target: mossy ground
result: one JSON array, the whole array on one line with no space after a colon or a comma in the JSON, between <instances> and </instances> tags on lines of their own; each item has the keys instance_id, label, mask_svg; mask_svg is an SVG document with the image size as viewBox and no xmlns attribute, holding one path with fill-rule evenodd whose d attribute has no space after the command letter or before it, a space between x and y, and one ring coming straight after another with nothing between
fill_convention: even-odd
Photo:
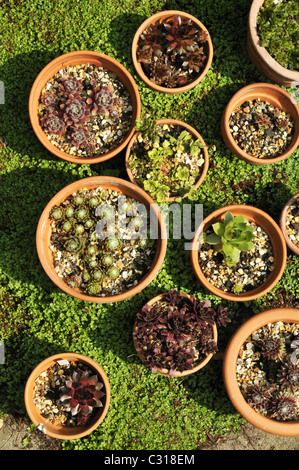
<instances>
[{"instance_id":1,"label":"mossy ground","mask_svg":"<svg viewBox=\"0 0 299 470\"><path fill-rule=\"evenodd\" d=\"M299 173L298 150L286 160L275 165L257 166L247 165L227 150L220 133L220 119L227 102L236 91L249 83L267 81L250 62L246 50L246 29L251 0L218 0L164 1L150 0L56 1L40 0L35 2L6 0L0 3L0 80L5 84L5 104L0 106L0 254L0 338L5 344L5 364L0 366L0 413L25 414L23 396L26 380L33 368L47 356L65 351L79 352L91 357L101 364L109 377L112 398L108 414L101 426L90 435L78 441L63 442L63 449L195 450L211 436L224 435L231 431L238 432L243 422L226 394L222 380L222 360L212 360L202 371L183 379L175 379L154 375L141 364L135 353L132 338L132 329L136 312L150 298L171 288L176 288L218 305L221 301L203 288L193 275L189 252L183 250L183 241L170 239L164 264L158 275L144 291L129 300L115 304L91 304L71 297L59 290L45 274L36 253L35 238L37 223L45 205L62 188L73 181L97 174L108 174L127 179L123 153L109 161L95 165L78 165L59 160L43 148L33 132L28 115L28 99L31 87L40 70L50 61L63 53L81 49L95 50L111 56L120 61L133 75L139 88L143 111L153 114L156 118L169 117L183 120L195 127L208 145L216 145L216 151L210 150L210 168L193 204L203 204L204 216L223 205L243 203L256 206L267 212L278 222L281 210L290 197L298 191ZM211 69L201 84L183 95L164 95L147 88L135 73L131 57L131 43L138 26L150 15L168 9L187 11L200 19L210 32L214 47L214 57ZM223 351L231 335L245 319L271 306L299 306L299 258L288 251L288 261L283 277L273 290L262 298L246 303L221 302L231 310L232 323L219 333L219 347Z\"/></svg>"}]
</instances>

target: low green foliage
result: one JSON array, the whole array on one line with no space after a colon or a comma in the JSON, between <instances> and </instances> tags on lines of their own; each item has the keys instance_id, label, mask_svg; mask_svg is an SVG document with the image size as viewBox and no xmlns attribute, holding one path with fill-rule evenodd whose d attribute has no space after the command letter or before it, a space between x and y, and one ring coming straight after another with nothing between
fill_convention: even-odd
<instances>
[{"instance_id":1,"label":"low green foliage","mask_svg":"<svg viewBox=\"0 0 299 470\"><path fill-rule=\"evenodd\" d=\"M196 204L203 204L203 216L224 205L241 203L255 206L267 212L278 222L282 207L299 188L299 154L298 150L287 159L274 165L258 166L248 165L229 152L222 139L220 129L221 116L226 104L235 92L247 84L266 80L251 63L246 53L246 29L251 0L230 1L224 0L159 1L155 0L104 0L100 2L69 0L40 0L33 5L28 1L3 0L0 4L0 80L5 84L5 104L0 107L0 338L5 344L5 364L0 364L0 413L17 413L25 416L23 393L27 379L33 368L47 356L65 351L79 352L91 357L104 367L111 385L111 405L101 426L90 435L78 441L62 442L62 448L83 450L100 449L196 450L211 436L218 436L239 430L244 421L233 407L225 391L222 379L222 360L213 360L202 370L192 376L177 379L154 375L140 363L134 348L132 334L135 315L149 299L170 289L176 289L193 295L200 300L210 300L216 308L220 303L228 307L232 321L225 330L219 333L219 349L223 351L236 328L252 315L272 306L294 305L298 308L299 288L298 284L299 258L289 251L287 266L279 283L266 296L244 304L222 301L205 290L195 277L191 267L190 254L184 247L185 240L172 238L173 227L170 223L166 258L157 276L141 293L126 301L115 304L91 304L69 296L58 289L43 271L36 252L35 239L37 223L44 207L59 190L78 179L100 174L116 176L127 179L123 153L101 164L91 165L76 165L56 158L43 147L33 132L28 115L28 97L35 78L45 65L60 54L80 49L95 50L109 55L122 63L132 74L140 90L143 112L157 118L174 118L187 122L201 134L209 149L210 163L208 173L201 187L179 204L191 204L193 220ZM187 11L200 19L210 33L215 48L212 67L202 82L192 90L181 95L166 95L152 91L139 78L135 72L131 56L131 43L136 30L147 17L164 9L175 9Z\"/></svg>"},{"instance_id":2,"label":"low green foliage","mask_svg":"<svg viewBox=\"0 0 299 470\"><path fill-rule=\"evenodd\" d=\"M297 0L265 0L257 18L258 32L261 41L261 45L266 48L272 57L281 65L291 70L295 70L299 71L299 52L298 48L299 42L299 23L298 19L299 13L299 5Z\"/></svg>"}]
</instances>

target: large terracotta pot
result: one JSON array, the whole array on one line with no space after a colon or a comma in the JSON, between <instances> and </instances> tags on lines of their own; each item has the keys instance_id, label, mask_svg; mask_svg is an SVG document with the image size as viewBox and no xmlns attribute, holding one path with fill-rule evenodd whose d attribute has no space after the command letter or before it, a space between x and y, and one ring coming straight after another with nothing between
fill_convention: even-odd
<instances>
[{"instance_id":1,"label":"large terracotta pot","mask_svg":"<svg viewBox=\"0 0 299 470\"><path fill-rule=\"evenodd\" d=\"M167 241L167 236L165 223L157 206L152 199L140 188L136 185L121 179L107 176L93 176L75 182L67 186L57 193L50 201L45 208L40 218L37 229L36 236L36 242L38 255L41 263L45 271L51 280L63 291L82 300L100 303L109 303L124 300L136 294L146 287L157 274L163 262L166 253ZM158 235L156 252L150 269L146 275L141 279L137 285L122 293L111 296L102 297L92 296L82 293L79 289L71 288L67 285L63 279L58 276L54 268L52 258L52 253L50 249L50 239L51 231L49 214L52 207L61 203L70 195L82 188L92 189L100 186L104 189L110 189L126 196L131 197L143 204L146 208L151 209L151 220L155 225Z\"/></svg>"},{"instance_id":2,"label":"large terracotta pot","mask_svg":"<svg viewBox=\"0 0 299 470\"><path fill-rule=\"evenodd\" d=\"M202 168L202 172L200 177L192 189L197 190L205 178L206 177L209 165L209 156L206 145L203 139L199 133L192 127L186 123L178 120L170 119L161 119L157 120L157 124L164 124L181 126L182 127L193 135L195 138L200 140L204 146L202 150L204 154L204 163ZM127 147L126 152L125 160L127 173L129 178L132 183L137 184L129 165L130 156L132 147L136 141L140 132L136 132L131 139ZM165 202L170 202L175 201L177 196L166 198ZM188 194L184 194L183 198L187 197Z\"/></svg>"},{"instance_id":3,"label":"large terracotta pot","mask_svg":"<svg viewBox=\"0 0 299 470\"><path fill-rule=\"evenodd\" d=\"M178 15L190 19L203 31L207 31L206 27L195 17L185 12L174 10L168 10L166 11L158 12L147 19L142 23L136 32L132 44L132 58L136 71L141 79L152 89L163 93L174 94L182 93L191 89L201 82L207 73L211 65L213 57L213 45L209 34L205 44L207 59L206 66L202 72L194 81L187 85L177 88L169 88L156 85L150 80L143 71L141 63L138 62L136 52L139 38L143 31L152 25L156 24L160 24Z\"/></svg>"},{"instance_id":4,"label":"large terracotta pot","mask_svg":"<svg viewBox=\"0 0 299 470\"><path fill-rule=\"evenodd\" d=\"M223 140L230 151L246 162L255 165L263 165L275 163L284 160L294 152L299 144L299 107L289 93L278 86L267 83L254 83L246 86L238 91L229 101L223 113L221 123L221 129ZM289 113L295 122L295 128L293 137L288 148L279 156L275 158L264 159L260 159L252 156L243 151L237 144L231 134L229 127L229 122L231 114L243 103L249 100L253 100L258 98L267 101L278 108L283 110Z\"/></svg>"},{"instance_id":5,"label":"large terracotta pot","mask_svg":"<svg viewBox=\"0 0 299 470\"><path fill-rule=\"evenodd\" d=\"M236 369L236 365L240 349L245 340L256 330L270 323L279 321L297 323L299 322L299 310L290 308L277 308L279 309L268 310L255 315L248 320L237 330L228 343L224 356L223 365L223 376L226 390L230 399L237 410L246 420L256 427L269 433L284 436L295 436L299 435L299 422L281 422L266 417L256 412L245 400L240 390L237 380Z\"/></svg>"},{"instance_id":6,"label":"large terracotta pot","mask_svg":"<svg viewBox=\"0 0 299 470\"><path fill-rule=\"evenodd\" d=\"M290 70L280 65L269 53L265 48L261 46L259 37L257 31L257 18L260 10L265 0L253 0L250 10L248 19L247 38L247 50L250 59L261 73L275 83L282 85L286 87L295 86L299 84L299 72Z\"/></svg>"},{"instance_id":7,"label":"large terracotta pot","mask_svg":"<svg viewBox=\"0 0 299 470\"><path fill-rule=\"evenodd\" d=\"M60 439L77 439L88 435L98 427L104 419L108 411L110 400L110 385L107 377L102 367L93 360L83 355L74 353L61 353L49 357L37 365L31 373L27 381L25 388L24 397L26 409L29 416L35 426L39 427L42 432L52 437ZM85 364L92 368L99 377L100 381L104 384L103 390L105 394L102 399L103 407L99 408L96 414L91 420L89 425L84 426L68 427L61 424L52 423L41 415L40 411L33 402L35 383L40 374L45 371L51 366L61 360L73 361Z\"/></svg>"},{"instance_id":8,"label":"large terracotta pot","mask_svg":"<svg viewBox=\"0 0 299 470\"><path fill-rule=\"evenodd\" d=\"M111 158L120 152L128 143L134 132L135 120L140 116L141 108L141 102L139 92L136 84L133 78L123 65L116 60L104 54L92 51L86 51L75 51L61 55L49 63L38 75L34 82L30 93L29 102L29 113L31 124L36 135L45 148L58 157L64 160L80 164L92 164L104 161ZM115 73L126 89L130 96L133 110L132 122L128 133L120 145L105 154L94 157L79 157L68 154L60 150L49 141L40 124L38 113L38 105L41 92L47 81L62 68L68 65L78 65L87 63L97 65Z\"/></svg>"},{"instance_id":9,"label":"large terracotta pot","mask_svg":"<svg viewBox=\"0 0 299 470\"><path fill-rule=\"evenodd\" d=\"M299 255L299 247L294 244L290 238L288 234L288 231L286 227L286 217L288 213L290 210L290 206L292 206L296 200L297 204L299 203L299 193L297 193L287 202L282 211L280 219L280 227L285 238L287 246L296 254Z\"/></svg>"},{"instance_id":10,"label":"large terracotta pot","mask_svg":"<svg viewBox=\"0 0 299 470\"><path fill-rule=\"evenodd\" d=\"M287 252L285 240L279 227L273 219L265 212L255 207L244 205L233 205L223 207L213 212L205 218L196 231L193 240L191 248L191 261L194 272L201 284L216 296L232 301L248 301L262 296L273 288L282 276L285 268ZM247 292L236 294L223 291L212 285L204 275L198 261L198 253L200 249L200 239L203 233L214 223L218 220L222 220L228 210L235 216L242 214L251 222L255 222L259 226L267 233L270 239L272 247L274 259L274 263L273 270L263 284Z\"/></svg>"},{"instance_id":11,"label":"large terracotta pot","mask_svg":"<svg viewBox=\"0 0 299 470\"><path fill-rule=\"evenodd\" d=\"M173 377L180 377L188 375L195 373L204 367L212 358L214 354L211 353L208 355L192 369L183 371L184 372L175 371ZM151 299L147 303L147 305L151 306L168 294L164 293L157 296ZM213 324L211 327L213 331L213 338L216 344L217 343L218 337L218 333L216 324ZM169 369L164 369L158 368L157 371L158 374L166 376L169 376ZM137 349L137 345L136 341L133 336L134 345L139 358L144 363L144 357ZM136 321L133 328L133 332L135 331L137 326ZM181 293L182 296L189 297L187 294Z\"/></svg>"}]
</instances>

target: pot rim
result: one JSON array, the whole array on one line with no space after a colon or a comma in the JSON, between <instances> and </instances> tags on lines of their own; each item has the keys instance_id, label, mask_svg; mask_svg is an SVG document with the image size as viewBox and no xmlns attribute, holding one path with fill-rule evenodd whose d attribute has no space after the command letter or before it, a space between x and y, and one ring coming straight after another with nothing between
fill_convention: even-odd
<instances>
[{"instance_id":1,"label":"pot rim","mask_svg":"<svg viewBox=\"0 0 299 470\"><path fill-rule=\"evenodd\" d=\"M195 17L186 12L178 10L164 10L148 17L138 28L134 36L131 49L132 58L135 69L141 79L146 85L155 90L163 93L174 94L182 93L195 87L206 75L211 65L213 58L213 46L210 34L206 27ZM187 85L176 88L169 88L154 84L145 74L140 64L137 60L136 53L138 41L141 34L150 24L158 21L162 18L167 18L178 15L189 18L193 21L204 31L208 33L207 45L208 51L207 63L202 72L194 81Z\"/></svg>"},{"instance_id":2,"label":"pot rim","mask_svg":"<svg viewBox=\"0 0 299 470\"><path fill-rule=\"evenodd\" d=\"M191 247L191 262L194 272L201 283L211 292L215 295L224 299L232 301L246 301L255 299L260 297L272 289L282 276L286 263L287 251L284 237L279 227L273 219L265 212L253 206L239 204L241 205L234 205L224 206L210 213L203 221L196 230ZM217 219L221 218L228 210L235 215L242 214L250 220L254 221L266 231L270 239L273 250L274 260L281 256L281 263L275 265L274 269L263 284L252 290L237 295L223 291L211 284L204 275L200 267L198 260L198 256L199 238L204 231ZM274 229L273 236L269 228ZM267 225L268 230L262 226ZM261 218L266 224L261 223Z\"/></svg>"},{"instance_id":3,"label":"pot rim","mask_svg":"<svg viewBox=\"0 0 299 470\"><path fill-rule=\"evenodd\" d=\"M207 174L209 165L209 156L206 145L204 140L197 130L188 124L182 121L174 119L162 119L157 119L156 124L169 124L178 125L185 128L187 130L203 143L204 161L202 172L200 177L193 187L194 190L198 189L203 182ZM131 182L139 186L135 179L129 166L129 162L131 153L131 149L141 131L139 131L134 133L127 147L126 152L125 158L126 170L129 178ZM179 196L167 197L164 202L172 202L176 200ZM188 193L181 197L183 199L187 197Z\"/></svg>"},{"instance_id":4,"label":"pot rim","mask_svg":"<svg viewBox=\"0 0 299 470\"><path fill-rule=\"evenodd\" d=\"M83 300L96 303L108 303L121 301L129 298L143 290L153 279L157 274L164 260L167 246L167 233L165 223L161 213L158 207L146 192L133 183L114 177L97 175L78 180L66 186L53 196L44 209L39 220L36 233L36 246L39 259L44 270L50 279L63 291L68 294ZM63 279L58 276L53 267L53 263L47 259L47 255L50 251L49 244L49 240L50 226L48 217L50 209L57 203L64 201L69 195L83 187L94 188L101 186L101 185L114 188L114 189L126 194L124 188L134 195L135 199L150 207L151 212L154 216L159 230L159 236L157 240L157 249L150 269L136 285L121 293L113 296L109 295L104 297L90 296L68 286Z\"/></svg>"},{"instance_id":5,"label":"pot rim","mask_svg":"<svg viewBox=\"0 0 299 470\"><path fill-rule=\"evenodd\" d=\"M261 415L254 411L244 398L237 383L236 368L236 362L241 347L246 338L256 330L261 327L269 323L279 321L299 323L299 310L291 308L276 308L278 309L267 310L255 315L241 325L231 338L224 353L223 366L223 376L226 390L229 397L235 407L238 411L248 422L262 430L273 434L290 436L299 435L299 421L285 422L276 421Z\"/></svg>"},{"instance_id":6,"label":"pot rim","mask_svg":"<svg viewBox=\"0 0 299 470\"><path fill-rule=\"evenodd\" d=\"M280 227L285 238L285 240L287 245L295 254L299 255L299 247L295 245L289 237L286 230L286 216L288 212L289 208L295 201L299 199L299 193L296 193L295 195L291 197L287 203L285 205L282 211L280 218Z\"/></svg>"},{"instance_id":7,"label":"pot rim","mask_svg":"<svg viewBox=\"0 0 299 470\"><path fill-rule=\"evenodd\" d=\"M24 400L27 413L34 425L41 428L44 433L52 437L59 439L77 439L86 436L96 429L104 419L107 414L110 403L111 395L110 384L107 375L101 366L92 359L84 355L76 353L66 353L62 353L53 355L48 357L36 365L30 374L25 385L24 396ZM69 428L60 424L51 424L47 419L42 417L38 409L33 402L34 384L39 375L58 360L64 360L81 362L90 366L99 376L105 387L105 402L104 407L99 409L89 426L79 426L75 428Z\"/></svg>"},{"instance_id":8,"label":"pot rim","mask_svg":"<svg viewBox=\"0 0 299 470\"><path fill-rule=\"evenodd\" d=\"M170 377L181 377L189 375L195 373L201 369L213 358L213 354L211 353L207 356L191 370L186 370L182 372L176 371L173 376L169 376L169 370L165 368L160 369L159 367L157 370L157 374L158 374ZM167 291L154 297L149 300L145 305L152 305L167 295ZM218 331L215 322L211 327L213 331L214 340L217 345L218 339ZM144 360L142 354L137 351L137 342L133 337L133 341L138 357L144 365ZM182 292L180 292L181 296L190 297L190 295ZM136 319L133 328L133 333L136 328Z\"/></svg>"},{"instance_id":9,"label":"pot rim","mask_svg":"<svg viewBox=\"0 0 299 470\"><path fill-rule=\"evenodd\" d=\"M288 80L293 81L299 81L299 72L293 71L279 64L270 54L260 43L260 39L257 32L257 18L260 10L265 0L253 0L250 9L248 19L248 33L250 37L252 46L261 59L267 63L268 67L274 70L280 75Z\"/></svg>"},{"instance_id":10,"label":"pot rim","mask_svg":"<svg viewBox=\"0 0 299 470\"><path fill-rule=\"evenodd\" d=\"M80 50L63 54L50 61L39 73L35 79L30 92L28 105L30 122L36 136L46 149L59 158L73 163L84 164L95 164L109 159L121 152L126 146L134 132L135 120L140 116L141 110L141 101L138 88L130 72L117 60L105 54L94 51L86 50ZM130 129L122 142L116 147L110 151L102 155L95 157L79 157L68 154L60 150L50 142L40 125L37 110L40 93L50 76L52 76L62 67L69 64L72 60L77 61L82 55L82 60L99 61L102 67L110 70L109 65L111 64L111 70L115 72L119 79L123 84L130 95L133 110L132 121ZM124 76L127 83L124 83Z\"/></svg>"},{"instance_id":11,"label":"pot rim","mask_svg":"<svg viewBox=\"0 0 299 470\"><path fill-rule=\"evenodd\" d=\"M221 125L222 135L224 139L234 151L233 152L248 163L259 165L263 165L275 163L283 160L289 156L295 151L299 144L299 107L293 97L288 92L276 85L264 82L257 83L253 83L239 89L229 100L223 112L222 116ZM295 122L295 128L293 137L288 148L279 156L275 158L263 159L259 159L252 156L243 151L237 144L233 138L229 129L229 121L231 114L236 108L238 105L237 103L246 101L246 97L253 92L256 93L256 98L263 96L263 92L268 93L274 92L280 96L281 96L282 100L287 101L291 104L293 113L292 116ZM262 88L262 92L258 90Z\"/></svg>"}]
</instances>

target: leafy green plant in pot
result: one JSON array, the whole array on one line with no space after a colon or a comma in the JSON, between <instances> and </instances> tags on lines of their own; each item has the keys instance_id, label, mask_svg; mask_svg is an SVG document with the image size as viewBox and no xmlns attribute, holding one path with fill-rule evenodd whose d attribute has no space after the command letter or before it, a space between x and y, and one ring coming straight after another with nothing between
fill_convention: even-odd
<instances>
[{"instance_id":1,"label":"leafy green plant in pot","mask_svg":"<svg viewBox=\"0 0 299 470\"><path fill-rule=\"evenodd\" d=\"M209 164L209 156L205 142L197 131L186 123L171 119L161 119L156 121L147 115L136 120L136 131L127 148L126 155L126 167L128 175L131 181L140 186L158 203L173 201L184 197L197 190L206 176Z\"/></svg>"},{"instance_id":2,"label":"leafy green plant in pot","mask_svg":"<svg viewBox=\"0 0 299 470\"><path fill-rule=\"evenodd\" d=\"M209 300L201 301L192 296L172 290L150 300L137 314L133 332L134 345L141 360L154 373L170 376L184 376L198 371L208 363L217 350L217 325L225 327L230 320L228 310L220 305L214 309Z\"/></svg>"},{"instance_id":3,"label":"leafy green plant in pot","mask_svg":"<svg viewBox=\"0 0 299 470\"><path fill-rule=\"evenodd\" d=\"M255 207L243 205L233 205L218 209L205 218L196 231L191 248L191 261L195 274L202 284L215 295L229 300L240 301L251 300L265 294L269 290L277 283L283 273L286 261L286 245L282 232L274 220L266 213Z\"/></svg>"}]
</instances>

